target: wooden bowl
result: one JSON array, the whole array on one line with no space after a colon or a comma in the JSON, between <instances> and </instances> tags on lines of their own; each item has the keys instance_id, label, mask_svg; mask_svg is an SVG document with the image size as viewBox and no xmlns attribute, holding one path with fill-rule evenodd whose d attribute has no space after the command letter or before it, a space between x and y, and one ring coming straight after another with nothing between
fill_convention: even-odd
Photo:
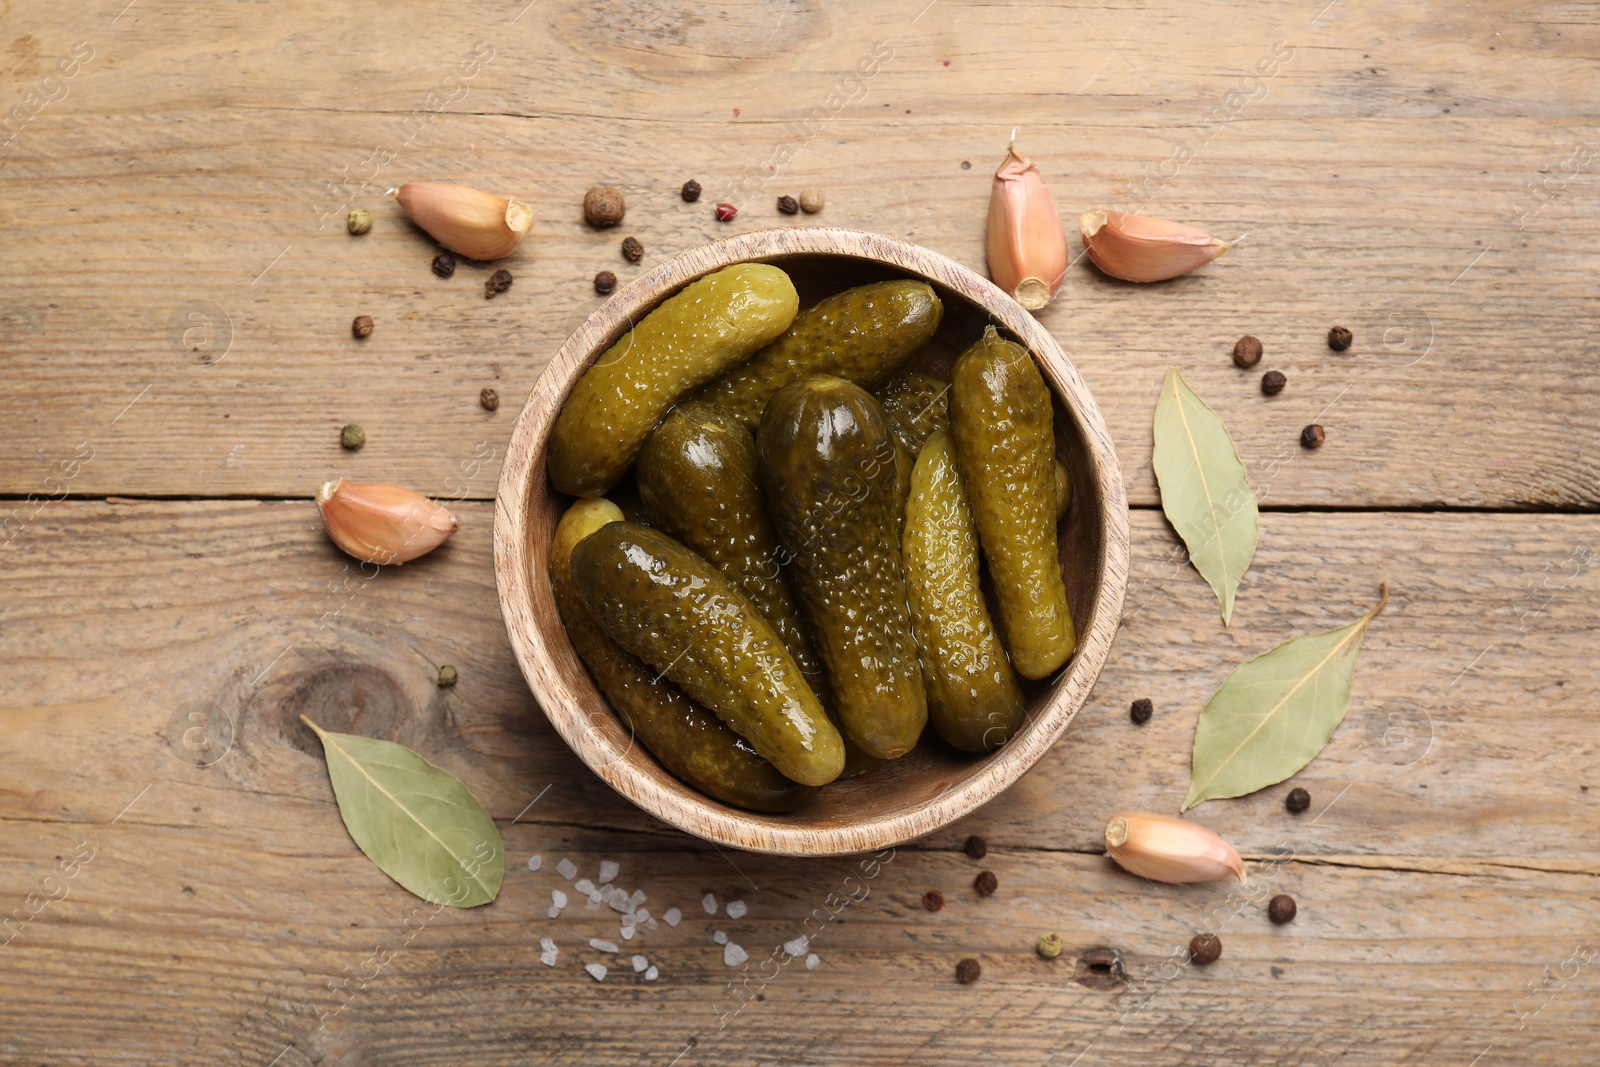
<instances>
[{"instance_id":1,"label":"wooden bowl","mask_svg":"<svg viewBox=\"0 0 1600 1067\"><path fill-rule=\"evenodd\" d=\"M555 355L519 415L507 451L496 503L494 549L500 600L510 639L525 677L551 723L577 755L614 789L657 818L717 844L776 854L835 855L888 847L942 828L998 795L1033 765L1070 724L1096 680L1118 627L1128 565L1128 536L1125 492L1111 440L1089 391L1050 334L1027 312L990 282L944 256L888 237L841 228L790 228L747 233L684 252L619 290L584 322ZM937 290L946 308L939 334L919 365L947 373L950 361L992 323L1033 352L1055 396L1058 454L1071 473L1074 495L1060 537L1069 601L1080 639L1076 654L1057 677L1027 686L1029 721L1007 745L984 757L961 753L943 744L930 728L913 754L826 787L798 812L782 815L757 814L721 804L677 780L643 750L597 690L566 636L553 601L546 561L553 531L570 500L552 490L545 467L551 428L570 389L589 364L659 303L704 274L746 261L771 262L791 273L805 306L824 295L871 281L900 277L923 279Z\"/></svg>"}]
</instances>

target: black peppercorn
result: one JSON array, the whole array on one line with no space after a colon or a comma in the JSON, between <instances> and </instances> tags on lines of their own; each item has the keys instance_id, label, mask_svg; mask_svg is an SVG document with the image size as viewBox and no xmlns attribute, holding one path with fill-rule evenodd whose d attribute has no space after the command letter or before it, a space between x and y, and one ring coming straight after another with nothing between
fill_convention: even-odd
<instances>
[{"instance_id":1,"label":"black peppercorn","mask_svg":"<svg viewBox=\"0 0 1600 1067\"><path fill-rule=\"evenodd\" d=\"M1197 965L1204 966L1213 963L1222 955L1222 943L1216 935L1207 933L1197 935L1191 939L1189 948L1191 961Z\"/></svg>"},{"instance_id":2,"label":"black peppercorn","mask_svg":"<svg viewBox=\"0 0 1600 1067\"><path fill-rule=\"evenodd\" d=\"M964 851L969 858L979 860L985 857L987 853L987 844L983 837L976 835L970 835L964 845Z\"/></svg>"},{"instance_id":3,"label":"black peppercorn","mask_svg":"<svg viewBox=\"0 0 1600 1067\"><path fill-rule=\"evenodd\" d=\"M447 251L439 253L433 260L431 266L434 274L442 278L448 278L452 276L456 267L456 260L453 254Z\"/></svg>"},{"instance_id":4,"label":"black peppercorn","mask_svg":"<svg viewBox=\"0 0 1600 1067\"><path fill-rule=\"evenodd\" d=\"M957 982L964 985L976 982L981 975L981 964L974 958L964 958L958 962L955 973Z\"/></svg>"},{"instance_id":5,"label":"black peppercorn","mask_svg":"<svg viewBox=\"0 0 1600 1067\"><path fill-rule=\"evenodd\" d=\"M681 193L682 199L686 202L692 203L698 201L702 190L700 183L696 180L690 179L684 183L681 189Z\"/></svg>"},{"instance_id":6,"label":"black peppercorn","mask_svg":"<svg viewBox=\"0 0 1600 1067\"><path fill-rule=\"evenodd\" d=\"M1233 362L1239 367L1245 369L1252 368L1260 362L1263 352L1263 346L1259 339L1251 335L1244 335L1236 343L1233 350Z\"/></svg>"},{"instance_id":7,"label":"black peppercorn","mask_svg":"<svg viewBox=\"0 0 1600 1067\"><path fill-rule=\"evenodd\" d=\"M498 294L503 292L510 288L513 279L509 271L502 269L495 271L485 283L485 299L491 299Z\"/></svg>"},{"instance_id":8,"label":"black peppercorn","mask_svg":"<svg viewBox=\"0 0 1600 1067\"><path fill-rule=\"evenodd\" d=\"M600 271L595 276L593 282L596 292L600 294L607 294L613 291L617 283L617 276L612 271Z\"/></svg>"},{"instance_id":9,"label":"black peppercorn","mask_svg":"<svg viewBox=\"0 0 1600 1067\"><path fill-rule=\"evenodd\" d=\"M1328 345L1333 351L1342 352L1350 348L1353 341L1353 335L1350 330L1342 326L1335 326L1328 331Z\"/></svg>"},{"instance_id":10,"label":"black peppercorn","mask_svg":"<svg viewBox=\"0 0 1600 1067\"><path fill-rule=\"evenodd\" d=\"M497 390L485 386L480 392L480 404L486 411L493 411L497 410L500 400Z\"/></svg>"},{"instance_id":11,"label":"black peppercorn","mask_svg":"<svg viewBox=\"0 0 1600 1067\"><path fill-rule=\"evenodd\" d=\"M1292 921L1297 915L1297 905L1293 898L1286 894L1277 894L1269 901L1268 914L1271 921L1277 925L1282 925Z\"/></svg>"},{"instance_id":12,"label":"black peppercorn","mask_svg":"<svg viewBox=\"0 0 1600 1067\"><path fill-rule=\"evenodd\" d=\"M1261 391L1268 396L1278 395L1286 386L1286 377L1281 371L1271 370L1264 374L1261 381Z\"/></svg>"},{"instance_id":13,"label":"black peppercorn","mask_svg":"<svg viewBox=\"0 0 1600 1067\"><path fill-rule=\"evenodd\" d=\"M996 891L998 884L996 875L991 871L986 870L979 873L974 881L974 889L980 896L987 897L991 895Z\"/></svg>"},{"instance_id":14,"label":"black peppercorn","mask_svg":"<svg viewBox=\"0 0 1600 1067\"><path fill-rule=\"evenodd\" d=\"M642 259L644 252L643 246L636 238L629 236L622 241L621 250L623 257L631 263L637 263Z\"/></svg>"},{"instance_id":15,"label":"black peppercorn","mask_svg":"<svg viewBox=\"0 0 1600 1067\"><path fill-rule=\"evenodd\" d=\"M941 910L944 905L944 899L941 892L935 890L931 890L924 894L922 901L924 907L931 912L936 912Z\"/></svg>"},{"instance_id":16,"label":"black peppercorn","mask_svg":"<svg viewBox=\"0 0 1600 1067\"><path fill-rule=\"evenodd\" d=\"M777 198L777 210L784 215L794 215L798 213L800 209L799 201L792 196L784 195Z\"/></svg>"},{"instance_id":17,"label":"black peppercorn","mask_svg":"<svg viewBox=\"0 0 1600 1067\"><path fill-rule=\"evenodd\" d=\"M352 323L352 332L355 337L362 338L369 336L373 332L374 326L373 319L367 315L360 315L355 317Z\"/></svg>"},{"instance_id":18,"label":"black peppercorn","mask_svg":"<svg viewBox=\"0 0 1600 1067\"><path fill-rule=\"evenodd\" d=\"M1312 424L1305 427L1301 434L1301 444L1308 449L1320 447L1325 439L1325 432L1321 424Z\"/></svg>"},{"instance_id":19,"label":"black peppercorn","mask_svg":"<svg viewBox=\"0 0 1600 1067\"><path fill-rule=\"evenodd\" d=\"M1137 725L1143 725L1151 719L1153 712L1153 702L1147 698L1140 698L1133 701L1130 710L1130 720Z\"/></svg>"},{"instance_id":20,"label":"black peppercorn","mask_svg":"<svg viewBox=\"0 0 1600 1067\"><path fill-rule=\"evenodd\" d=\"M1303 788L1296 787L1287 794L1285 801L1285 807L1290 813L1297 814L1305 812L1310 807L1310 798L1308 792Z\"/></svg>"}]
</instances>

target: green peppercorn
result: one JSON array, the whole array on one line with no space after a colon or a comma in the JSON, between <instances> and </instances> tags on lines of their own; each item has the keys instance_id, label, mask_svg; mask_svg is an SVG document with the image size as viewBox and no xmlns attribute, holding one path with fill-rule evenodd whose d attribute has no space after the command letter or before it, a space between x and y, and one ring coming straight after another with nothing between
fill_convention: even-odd
<instances>
[{"instance_id":1,"label":"green peppercorn","mask_svg":"<svg viewBox=\"0 0 1600 1067\"><path fill-rule=\"evenodd\" d=\"M357 424L347 424L341 429L340 442L343 448L353 451L361 449L367 441L363 428Z\"/></svg>"},{"instance_id":2,"label":"green peppercorn","mask_svg":"<svg viewBox=\"0 0 1600 1067\"><path fill-rule=\"evenodd\" d=\"M439 669L438 678L438 686L442 688L448 688L454 686L458 679L458 673L456 668L451 665L444 665Z\"/></svg>"},{"instance_id":3,"label":"green peppercorn","mask_svg":"<svg viewBox=\"0 0 1600 1067\"><path fill-rule=\"evenodd\" d=\"M347 228L349 233L353 235L361 235L370 231L372 223L372 216L369 210L361 208L350 210L347 217Z\"/></svg>"},{"instance_id":4,"label":"green peppercorn","mask_svg":"<svg viewBox=\"0 0 1600 1067\"><path fill-rule=\"evenodd\" d=\"M1053 959L1059 956L1063 950L1063 940L1057 932L1049 932L1040 937L1036 947L1038 954L1044 959Z\"/></svg>"}]
</instances>

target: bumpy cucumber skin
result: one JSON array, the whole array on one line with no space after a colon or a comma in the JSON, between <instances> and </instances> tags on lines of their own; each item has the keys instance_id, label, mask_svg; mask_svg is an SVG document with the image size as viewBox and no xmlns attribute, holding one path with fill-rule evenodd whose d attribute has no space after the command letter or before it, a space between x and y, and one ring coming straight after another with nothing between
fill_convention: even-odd
<instances>
[{"instance_id":1,"label":"bumpy cucumber skin","mask_svg":"<svg viewBox=\"0 0 1600 1067\"><path fill-rule=\"evenodd\" d=\"M843 741L777 635L744 593L711 564L659 530L623 521L607 524L577 544L572 553L571 573L580 598L608 636L675 682L686 694L713 712L788 778L805 785L822 786L838 777L844 762Z\"/></svg>"},{"instance_id":2,"label":"bumpy cucumber skin","mask_svg":"<svg viewBox=\"0 0 1600 1067\"><path fill-rule=\"evenodd\" d=\"M770 400L757 438L767 498L780 539L794 555L793 578L833 689L835 707L846 734L868 757L894 759L913 749L927 720L926 700L908 615L897 523L895 444L876 400L858 386L838 378L818 375L783 387Z\"/></svg>"},{"instance_id":3,"label":"bumpy cucumber skin","mask_svg":"<svg viewBox=\"0 0 1600 1067\"><path fill-rule=\"evenodd\" d=\"M758 427L768 401L780 388L813 374L830 374L871 388L900 369L935 334L942 317L942 302L927 283L898 280L869 284L831 296L800 313L784 334L751 358L701 389L695 397L724 406L753 430Z\"/></svg>"},{"instance_id":4,"label":"bumpy cucumber skin","mask_svg":"<svg viewBox=\"0 0 1600 1067\"><path fill-rule=\"evenodd\" d=\"M1062 665L1076 648L1075 632L1067 603L1057 540L1053 416L1049 392L1029 353L991 328L958 358L953 369L950 411L957 461L972 506L982 548L994 581L1001 622L1014 669L1028 679L1044 678Z\"/></svg>"},{"instance_id":5,"label":"bumpy cucumber skin","mask_svg":"<svg viewBox=\"0 0 1600 1067\"><path fill-rule=\"evenodd\" d=\"M949 383L923 372L908 369L900 372L874 391L881 404L892 431L914 461L928 438L934 431L948 423L948 405Z\"/></svg>"},{"instance_id":6,"label":"bumpy cucumber skin","mask_svg":"<svg viewBox=\"0 0 1600 1067\"><path fill-rule=\"evenodd\" d=\"M758 263L734 265L695 281L655 309L584 372L565 401L550 437L547 466L553 486L562 493L593 498L606 492L632 465L647 435L674 403L696 388L743 361L783 333L795 319L799 299L790 278L777 267Z\"/></svg>"},{"instance_id":7,"label":"bumpy cucumber skin","mask_svg":"<svg viewBox=\"0 0 1600 1067\"><path fill-rule=\"evenodd\" d=\"M570 640L598 686L636 739L672 774L711 797L742 808L769 813L792 812L812 796L816 789L789 780L714 715L691 701L654 670L610 640L580 601L571 577L570 560L573 546L601 527L624 518L620 509L604 498L574 502L557 526L550 550L550 577L555 601Z\"/></svg>"},{"instance_id":8,"label":"bumpy cucumber skin","mask_svg":"<svg viewBox=\"0 0 1600 1067\"><path fill-rule=\"evenodd\" d=\"M805 620L782 569L787 554L781 549L761 491L758 459L754 437L745 425L719 406L690 400L676 407L650 436L640 454L636 470L639 490L654 525L704 557L743 589L781 638L816 694L826 702L826 681Z\"/></svg>"},{"instance_id":9,"label":"bumpy cucumber skin","mask_svg":"<svg viewBox=\"0 0 1600 1067\"><path fill-rule=\"evenodd\" d=\"M921 659L930 720L941 737L957 748L973 752L993 751L1012 737L1025 721L1024 697L988 614L980 584L977 531L955 461L953 446L947 428L930 435L916 463L906 514L903 552L910 611Z\"/></svg>"}]
</instances>

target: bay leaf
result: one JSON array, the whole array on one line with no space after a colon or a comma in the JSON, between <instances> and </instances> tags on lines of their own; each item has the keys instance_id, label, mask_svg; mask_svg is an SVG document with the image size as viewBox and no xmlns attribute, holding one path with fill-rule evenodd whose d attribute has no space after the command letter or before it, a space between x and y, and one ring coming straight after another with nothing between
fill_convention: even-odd
<instances>
[{"instance_id":1,"label":"bay leaf","mask_svg":"<svg viewBox=\"0 0 1600 1067\"><path fill-rule=\"evenodd\" d=\"M1346 713L1357 653L1369 624L1388 602L1387 585L1382 585L1380 601L1357 622L1326 632L1292 639L1238 666L1209 700L1198 720L1193 750L1191 787L1181 811L1209 799L1239 797L1287 779L1309 763L1324 747Z\"/></svg>"},{"instance_id":2,"label":"bay leaf","mask_svg":"<svg viewBox=\"0 0 1600 1067\"><path fill-rule=\"evenodd\" d=\"M322 741L333 789L343 821L359 848L382 870L406 890L433 903L467 908L492 902L498 894L504 874L503 843L491 817L461 781L405 747L391 742L328 731L300 716Z\"/></svg>"},{"instance_id":3,"label":"bay leaf","mask_svg":"<svg viewBox=\"0 0 1600 1067\"><path fill-rule=\"evenodd\" d=\"M1164 513L1185 544L1190 560L1218 597L1224 626L1230 623L1238 586L1253 557L1259 534L1257 502L1232 439L1222 421L1186 383L1175 367L1169 367L1155 410L1152 460Z\"/></svg>"}]
</instances>

